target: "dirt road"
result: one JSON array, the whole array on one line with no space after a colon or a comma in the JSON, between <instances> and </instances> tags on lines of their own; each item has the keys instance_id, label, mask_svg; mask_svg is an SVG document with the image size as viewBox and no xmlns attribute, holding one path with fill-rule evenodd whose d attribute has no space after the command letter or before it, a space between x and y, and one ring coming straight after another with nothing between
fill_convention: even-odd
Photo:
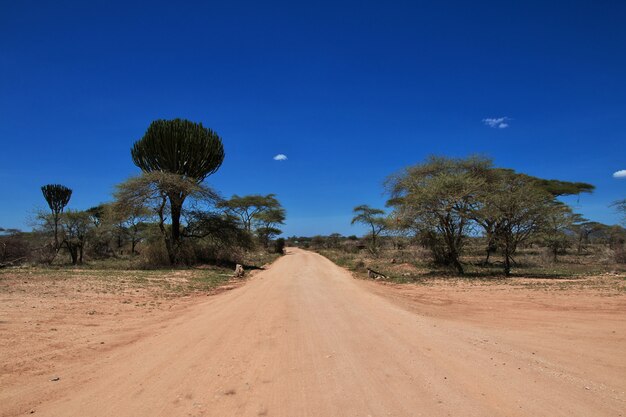
<instances>
[{"instance_id":1,"label":"dirt road","mask_svg":"<svg viewBox=\"0 0 626 417\"><path fill-rule=\"evenodd\" d=\"M286 417L419 416L626 416L626 360L623 315L612 320L569 322L566 314L559 313L563 331L555 331L554 322L518 317L522 326L515 326L515 316L508 321L513 325L468 320L450 313L455 307L449 306L415 309L402 297L385 296L383 287L353 279L350 274L317 254L291 248L290 253L242 287L205 300L167 321L150 324L134 342L108 351L88 365L69 366L60 373L61 380L54 382L40 376L26 386L13 386L0 395L0 415L71 416L281 416ZM22 409L25 396L34 403L31 409Z\"/></svg>"}]
</instances>

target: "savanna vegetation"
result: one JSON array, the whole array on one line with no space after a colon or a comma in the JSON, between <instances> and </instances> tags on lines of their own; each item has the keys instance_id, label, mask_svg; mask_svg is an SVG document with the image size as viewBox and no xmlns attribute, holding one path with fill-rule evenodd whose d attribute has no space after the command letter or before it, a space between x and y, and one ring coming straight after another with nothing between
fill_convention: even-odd
<instances>
[{"instance_id":1,"label":"savanna vegetation","mask_svg":"<svg viewBox=\"0 0 626 417\"><path fill-rule=\"evenodd\" d=\"M514 275L522 276L555 277L626 270L626 231L621 225L607 225L585 219L564 202L562 197L594 192L594 186L586 183L544 179L494 166L491 160L483 157L449 158L432 156L423 162L390 175L384 183L388 198L386 210L360 205L354 208L352 222L364 225L369 232L361 239L355 236L345 237L338 235L288 238L288 244L316 249L336 262L357 271L375 270L381 276L401 281L410 281L433 275L481 276ZM623 200L614 203L612 208L626 214L626 204Z\"/></svg>"},{"instance_id":2,"label":"savanna vegetation","mask_svg":"<svg viewBox=\"0 0 626 417\"><path fill-rule=\"evenodd\" d=\"M143 137L132 144L130 156L141 173L116 186L112 201L98 204L86 210L72 208L73 189L61 184L42 185L41 192L48 209L38 212L31 232L0 229L0 267L28 264L55 268L80 265L84 268L147 269L172 268L207 265L230 270L236 263L254 268L272 260L283 251L284 243L273 239L282 232L279 228L284 223L286 214L275 194L225 197L207 184L207 179L218 171L225 158L224 146L219 134L201 124L181 119L152 121Z\"/></svg>"}]
</instances>

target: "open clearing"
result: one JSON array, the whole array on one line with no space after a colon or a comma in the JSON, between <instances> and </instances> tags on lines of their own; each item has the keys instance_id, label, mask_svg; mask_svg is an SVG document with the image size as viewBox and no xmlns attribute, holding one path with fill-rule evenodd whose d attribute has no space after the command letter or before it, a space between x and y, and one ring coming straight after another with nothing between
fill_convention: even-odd
<instances>
[{"instance_id":1,"label":"open clearing","mask_svg":"<svg viewBox=\"0 0 626 417\"><path fill-rule=\"evenodd\" d=\"M318 254L290 248L289 253L242 285L228 284L219 295L182 297L148 293L139 286L120 291L102 291L70 281L55 282L5 272L0 278L0 415L75 416L305 416L623 416L626 409L626 299L623 276L602 277L600 287L568 285L564 280L560 290L539 280L489 283L458 280L434 281L427 285L387 285L357 279ZM607 290L607 280L614 281L616 290Z\"/></svg>"}]
</instances>

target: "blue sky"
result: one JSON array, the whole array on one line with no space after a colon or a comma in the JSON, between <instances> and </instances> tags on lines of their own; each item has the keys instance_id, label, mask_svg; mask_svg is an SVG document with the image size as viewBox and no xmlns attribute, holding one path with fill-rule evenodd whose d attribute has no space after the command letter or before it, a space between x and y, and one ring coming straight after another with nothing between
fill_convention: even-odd
<instances>
[{"instance_id":1,"label":"blue sky","mask_svg":"<svg viewBox=\"0 0 626 417\"><path fill-rule=\"evenodd\" d=\"M490 155L497 165L542 177L594 183L597 191L569 201L587 218L613 224L619 217L607 206L614 200L626 198L626 179L613 179L612 173L626 168L626 2L622 1L570 1L296 2L203 2L193 3L112 1L42 2L0 0L0 226L28 228L28 215L45 204L38 188L45 183L61 183L75 189L70 206L79 210L109 200L113 186L139 171L131 162L129 149L154 119L180 117L204 123L222 135L227 154L223 167L207 181L224 195L275 192L289 213L285 234L362 233L350 224L351 208L362 203L383 207L386 199L381 185L386 176L431 154L463 156L475 153ZM490 128L483 119L507 117ZM274 161L276 154L287 154L288 160Z\"/></svg>"}]
</instances>

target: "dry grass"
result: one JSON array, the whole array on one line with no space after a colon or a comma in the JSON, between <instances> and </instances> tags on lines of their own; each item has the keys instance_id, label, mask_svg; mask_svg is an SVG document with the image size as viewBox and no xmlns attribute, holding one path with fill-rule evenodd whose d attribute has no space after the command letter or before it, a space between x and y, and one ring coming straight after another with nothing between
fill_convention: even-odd
<instances>
[{"instance_id":1,"label":"dry grass","mask_svg":"<svg viewBox=\"0 0 626 417\"><path fill-rule=\"evenodd\" d=\"M53 294L58 291L84 293L99 295L105 294L118 295L130 294L151 298L169 298L210 292L221 286L228 284L233 275L233 269L223 266L203 266L181 269L163 269L145 270L132 268L131 261L123 259L96 261L80 267L52 267L28 266L0 269L0 293L26 293ZM259 269L275 260L277 255L260 252L250 254L246 263L251 266L246 269Z\"/></svg>"},{"instance_id":2,"label":"dry grass","mask_svg":"<svg viewBox=\"0 0 626 417\"><path fill-rule=\"evenodd\" d=\"M521 288L552 290L575 290L594 289L605 295L616 295L626 293L626 265L614 263L601 248L594 252L589 252L580 256L572 254L561 256L558 262L552 262L548 255L541 249L528 249L520 252L518 256L518 265L514 268L510 277L505 277L497 255L492 257L493 264L483 265L484 255L476 250L463 258L466 274L461 277L453 271L433 266L428 259L428 253L421 248L411 248L402 250L383 250L376 257L365 250L353 253L338 249L323 249L317 251L339 265L352 271L359 278L367 279L367 267L385 275L385 281L400 284L438 285L445 281L446 285L464 284L475 285L489 285L504 284Z\"/></svg>"}]
</instances>

